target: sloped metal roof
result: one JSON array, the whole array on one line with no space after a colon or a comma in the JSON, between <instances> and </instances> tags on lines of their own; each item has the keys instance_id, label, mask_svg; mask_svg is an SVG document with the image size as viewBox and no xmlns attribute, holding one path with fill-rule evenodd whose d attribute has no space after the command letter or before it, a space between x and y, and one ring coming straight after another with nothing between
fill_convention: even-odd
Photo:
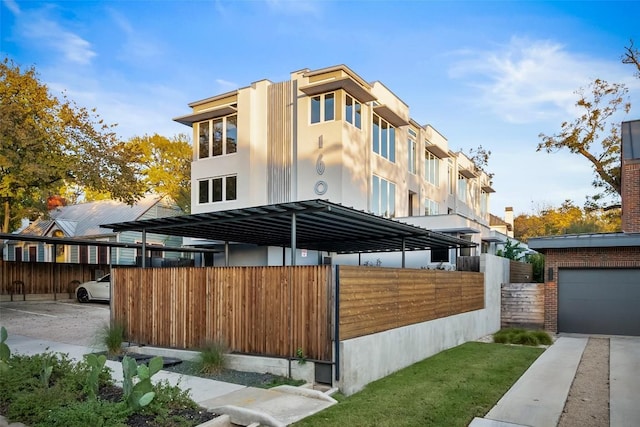
<instances>
[{"instance_id":1,"label":"sloped metal roof","mask_svg":"<svg viewBox=\"0 0 640 427\"><path fill-rule=\"evenodd\" d=\"M112 234L111 230L101 227L101 224L108 222L120 222L137 220L152 207L162 199L157 195L149 195L139 200L132 206L122 202L111 200L104 200L60 207L49 212L49 219L38 219L21 232L21 234L38 235L44 235L49 231L53 222L69 237L86 237Z\"/></svg>"},{"instance_id":2,"label":"sloped metal roof","mask_svg":"<svg viewBox=\"0 0 640 427\"><path fill-rule=\"evenodd\" d=\"M220 241L255 244L261 246L271 246L290 247L294 234L296 248L342 253L373 252L412 250L421 250L435 248L475 247L475 243L398 221L381 217L324 200L310 200L164 218L105 224L101 225L116 232L145 230L149 232Z\"/></svg>"},{"instance_id":3,"label":"sloped metal roof","mask_svg":"<svg viewBox=\"0 0 640 427\"><path fill-rule=\"evenodd\" d=\"M554 236L549 236L530 238L528 241L528 247L542 253L549 249L587 248L627 247L640 247L640 233L619 233L604 233L578 234Z\"/></svg>"}]
</instances>

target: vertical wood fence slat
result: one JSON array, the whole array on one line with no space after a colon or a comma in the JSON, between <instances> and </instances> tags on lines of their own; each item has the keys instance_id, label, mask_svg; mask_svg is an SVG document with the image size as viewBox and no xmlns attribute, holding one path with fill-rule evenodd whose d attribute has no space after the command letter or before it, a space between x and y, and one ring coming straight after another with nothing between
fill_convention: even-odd
<instances>
[{"instance_id":1,"label":"vertical wood fence slat","mask_svg":"<svg viewBox=\"0 0 640 427\"><path fill-rule=\"evenodd\" d=\"M236 352L284 357L294 356L296 348L302 348L307 358L331 361L331 312L330 299L331 293L330 266L300 266L296 267L219 267L197 268L193 267L136 269L132 268L114 268L114 312L116 319L126 325L130 341L150 345L178 348L197 348L212 340L224 340L231 350Z\"/></svg>"}]
</instances>

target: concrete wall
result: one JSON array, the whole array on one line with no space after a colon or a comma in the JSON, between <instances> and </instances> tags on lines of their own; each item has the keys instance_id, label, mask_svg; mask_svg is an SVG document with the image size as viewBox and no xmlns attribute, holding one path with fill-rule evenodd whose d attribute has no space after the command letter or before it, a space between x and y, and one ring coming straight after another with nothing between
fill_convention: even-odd
<instances>
[{"instance_id":1,"label":"concrete wall","mask_svg":"<svg viewBox=\"0 0 640 427\"><path fill-rule=\"evenodd\" d=\"M481 272L485 273L485 305L484 309L399 328L392 330L340 342L340 374L339 387L344 394L350 395L362 389L369 383L447 349L497 331L500 327L500 305L501 283L508 282L509 272L509 259L483 254L481 258Z\"/></svg>"}]
</instances>

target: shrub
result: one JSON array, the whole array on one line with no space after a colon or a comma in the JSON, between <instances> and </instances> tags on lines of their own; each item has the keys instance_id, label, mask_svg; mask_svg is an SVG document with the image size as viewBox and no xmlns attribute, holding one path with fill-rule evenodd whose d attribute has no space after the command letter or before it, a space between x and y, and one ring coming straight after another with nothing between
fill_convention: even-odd
<instances>
[{"instance_id":1,"label":"shrub","mask_svg":"<svg viewBox=\"0 0 640 427\"><path fill-rule=\"evenodd\" d=\"M541 330L533 331L517 328L506 328L495 333L493 337L495 343L528 345L530 346L549 345L553 343L552 339L546 332Z\"/></svg>"},{"instance_id":2,"label":"shrub","mask_svg":"<svg viewBox=\"0 0 640 427\"><path fill-rule=\"evenodd\" d=\"M207 374L212 374L221 371L225 366L225 360L224 355L228 350L225 344L221 341L208 342L202 349L201 347L197 361L197 367L199 372Z\"/></svg>"}]
</instances>

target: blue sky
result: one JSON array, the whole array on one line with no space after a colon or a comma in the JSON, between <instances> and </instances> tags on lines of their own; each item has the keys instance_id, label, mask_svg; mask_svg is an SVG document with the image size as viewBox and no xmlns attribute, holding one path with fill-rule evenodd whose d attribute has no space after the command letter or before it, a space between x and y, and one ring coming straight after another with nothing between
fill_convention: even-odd
<instances>
[{"instance_id":1,"label":"blue sky","mask_svg":"<svg viewBox=\"0 0 640 427\"><path fill-rule=\"evenodd\" d=\"M591 192L592 168L581 157L561 152L552 155L535 151L539 133L552 134L560 130L560 123L574 118L575 90L596 78L628 84L632 111L621 119L640 119L640 79L634 77L634 68L619 61L631 37L640 45L640 1L543 2L510 1L298 1L276 0L234 1L41 1L1 0L1 53L22 66L34 66L54 93L63 91L80 105L94 108L108 123L118 123L117 131L121 138L156 133L168 136L191 131L171 119L189 112L188 103L247 85L258 80L284 81L292 71L346 64L367 81L380 81L409 105L412 118L422 124L431 124L449 140L450 148L467 151L480 145L492 152L488 168L495 173L491 212L502 216L505 206L513 206L516 214L526 213L570 199L581 205Z\"/></svg>"}]
</instances>

